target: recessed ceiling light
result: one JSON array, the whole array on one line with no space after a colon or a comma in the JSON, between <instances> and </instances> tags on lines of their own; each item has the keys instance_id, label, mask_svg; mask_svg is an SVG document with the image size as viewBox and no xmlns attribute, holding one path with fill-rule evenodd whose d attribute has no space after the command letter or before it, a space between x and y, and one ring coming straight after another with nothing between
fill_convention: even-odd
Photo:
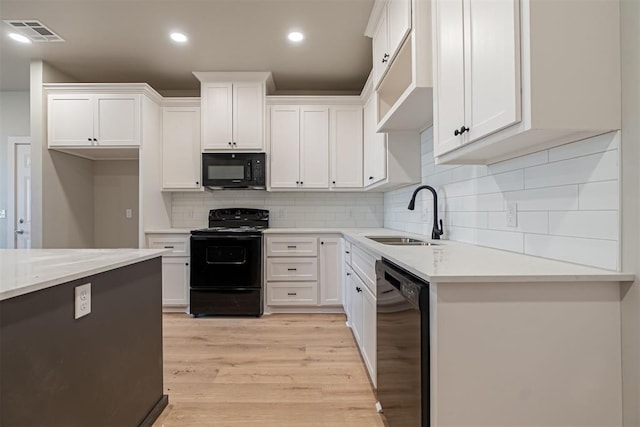
<instances>
[{"instance_id":1,"label":"recessed ceiling light","mask_svg":"<svg viewBox=\"0 0 640 427\"><path fill-rule=\"evenodd\" d=\"M176 42L183 43L187 42L188 40L187 36L181 33L175 32L170 34L170 38L174 41Z\"/></svg>"},{"instance_id":2,"label":"recessed ceiling light","mask_svg":"<svg viewBox=\"0 0 640 427\"><path fill-rule=\"evenodd\" d=\"M302 33L295 31L294 32L290 32L288 35L288 39L293 42L299 42L303 40L304 39L304 35Z\"/></svg>"},{"instance_id":3,"label":"recessed ceiling light","mask_svg":"<svg viewBox=\"0 0 640 427\"><path fill-rule=\"evenodd\" d=\"M16 41L21 43L30 44L31 42L31 40L25 36L20 34L14 33L9 33L9 37Z\"/></svg>"}]
</instances>

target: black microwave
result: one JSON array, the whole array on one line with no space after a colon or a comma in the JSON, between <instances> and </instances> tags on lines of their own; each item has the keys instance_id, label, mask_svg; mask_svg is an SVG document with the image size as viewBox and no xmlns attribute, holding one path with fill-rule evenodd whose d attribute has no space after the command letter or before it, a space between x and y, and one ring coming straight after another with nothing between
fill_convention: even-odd
<instances>
[{"instance_id":1,"label":"black microwave","mask_svg":"<svg viewBox=\"0 0 640 427\"><path fill-rule=\"evenodd\" d=\"M257 189L262 190L266 189L265 180L265 153L202 153L202 186L214 189Z\"/></svg>"}]
</instances>

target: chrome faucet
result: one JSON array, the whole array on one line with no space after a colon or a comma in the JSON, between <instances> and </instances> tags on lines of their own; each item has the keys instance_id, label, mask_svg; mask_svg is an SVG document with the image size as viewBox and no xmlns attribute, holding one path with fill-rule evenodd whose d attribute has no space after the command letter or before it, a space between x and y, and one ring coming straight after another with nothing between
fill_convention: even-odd
<instances>
[{"instance_id":1,"label":"chrome faucet","mask_svg":"<svg viewBox=\"0 0 640 427\"><path fill-rule=\"evenodd\" d=\"M417 188L414 192L409 203L408 208L410 210L415 210L415 202L416 196L418 192L424 189L428 189L432 193L433 197L433 202L434 220L432 234L432 239L440 239L440 237L443 233L443 229L442 220L438 221L438 213L437 194L434 188L428 185L422 185ZM439 227L437 226L439 221Z\"/></svg>"}]
</instances>

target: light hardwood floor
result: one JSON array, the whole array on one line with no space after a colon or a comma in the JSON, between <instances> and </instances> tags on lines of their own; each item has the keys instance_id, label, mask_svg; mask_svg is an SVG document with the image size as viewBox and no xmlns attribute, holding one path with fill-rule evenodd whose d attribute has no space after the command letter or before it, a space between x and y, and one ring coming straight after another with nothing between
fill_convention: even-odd
<instances>
[{"instance_id":1,"label":"light hardwood floor","mask_svg":"<svg viewBox=\"0 0 640 427\"><path fill-rule=\"evenodd\" d=\"M365 427L384 426L381 416L376 412L374 395L364 366L350 331L345 325L345 316L329 314L277 314L256 318L192 318L185 314L164 314L164 378L165 392L169 397L169 405L153 426L336 426Z\"/></svg>"}]
</instances>

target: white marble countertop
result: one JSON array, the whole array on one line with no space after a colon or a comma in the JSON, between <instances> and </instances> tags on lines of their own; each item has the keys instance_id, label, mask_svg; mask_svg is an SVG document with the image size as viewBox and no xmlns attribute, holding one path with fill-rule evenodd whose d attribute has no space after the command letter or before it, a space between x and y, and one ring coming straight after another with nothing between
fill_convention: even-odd
<instances>
[{"instance_id":1,"label":"white marble countertop","mask_svg":"<svg viewBox=\"0 0 640 427\"><path fill-rule=\"evenodd\" d=\"M533 282L604 281L621 282L634 280L634 275L558 261L463 243L444 240L435 241L438 246L397 246L381 244L367 238L366 236L405 236L429 241L428 236L381 228L373 229L365 229L269 228L264 234L292 233L301 234L341 234L348 240L377 257L383 257L421 278L427 281L441 283Z\"/></svg>"},{"instance_id":2,"label":"white marble countertop","mask_svg":"<svg viewBox=\"0 0 640 427\"><path fill-rule=\"evenodd\" d=\"M88 276L96 274L161 256L167 250L149 249L0 249L0 301L29 293Z\"/></svg>"}]
</instances>

